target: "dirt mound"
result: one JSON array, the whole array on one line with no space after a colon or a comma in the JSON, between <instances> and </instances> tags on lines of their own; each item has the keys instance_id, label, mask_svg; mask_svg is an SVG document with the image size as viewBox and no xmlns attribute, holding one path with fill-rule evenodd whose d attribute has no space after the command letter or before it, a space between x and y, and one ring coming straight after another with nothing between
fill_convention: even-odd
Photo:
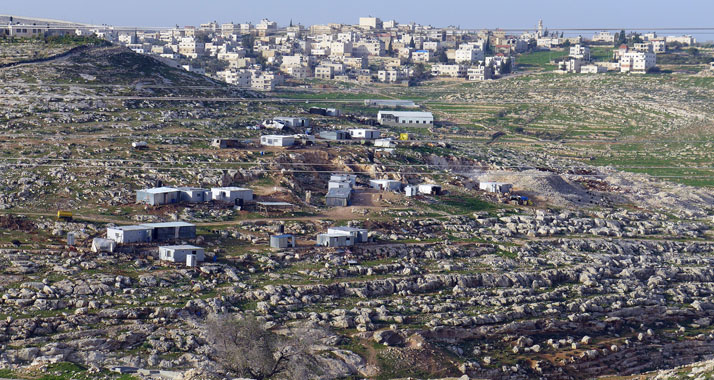
<instances>
[{"instance_id":1,"label":"dirt mound","mask_svg":"<svg viewBox=\"0 0 714 380\"><path fill-rule=\"evenodd\" d=\"M0 228L18 231L29 232L36 230L36 225L31 221L26 218L12 215L2 215L0 218Z\"/></svg>"},{"instance_id":2,"label":"dirt mound","mask_svg":"<svg viewBox=\"0 0 714 380\"><path fill-rule=\"evenodd\" d=\"M480 182L491 181L511 183L516 191L523 193L533 198L540 200L553 206L561 207L584 206L593 206L609 202L610 200L601 193L587 189L577 182L573 180L567 179L560 175L553 173L534 170L519 172L510 172L506 171L498 172L488 172L478 177Z\"/></svg>"}]
</instances>

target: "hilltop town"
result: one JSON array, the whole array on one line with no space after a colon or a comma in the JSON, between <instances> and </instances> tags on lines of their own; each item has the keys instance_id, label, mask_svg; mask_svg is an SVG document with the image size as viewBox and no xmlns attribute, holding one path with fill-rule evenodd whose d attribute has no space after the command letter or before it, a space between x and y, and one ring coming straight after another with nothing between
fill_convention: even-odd
<instances>
[{"instance_id":1,"label":"hilltop town","mask_svg":"<svg viewBox=\"0 0 714 380\"><path fill-rule=\"evenodd\" d=\"M279 26L274 22L216 24L148 30L18 19L0 25L0 229L0 377L18 379L201 379L246 378L496 379L711 376L714 350L714 211L712 149L714 78L712 46L687 37L620 31L572 37L539 25L524 31L441 28L362 17L356 25Z\"/></svg>"}]
</instances>

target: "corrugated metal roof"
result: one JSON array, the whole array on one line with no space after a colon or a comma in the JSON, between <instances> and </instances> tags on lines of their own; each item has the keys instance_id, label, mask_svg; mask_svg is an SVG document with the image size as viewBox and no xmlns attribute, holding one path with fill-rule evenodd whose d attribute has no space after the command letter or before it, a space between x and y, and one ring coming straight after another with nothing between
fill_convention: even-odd
<instances>
[{"instance_id":1,"label":"corrugated metal roof","mask_svg":"<svg viewBox=\"0 0 714 380\"><path fill-rule=\"evenodd\" d=\"M326 195L326 197L333 198L343 198L347 199L351 196L351 192L352 190L348 188L331 188Z\"/></svg>"},{"instance_id":2,"label":"corrugated metal roof","mask_svg":"<svg viewBox=\"0 0 714 380\"><path fill-rule=\"evenodd\" d=\"M411 111L379 111L377 116L382 115L386 115L384 114L392 115L398 117L422 117L433 118L433 114L431 112Z\"/></svg>"},{"instance_id":3,"label":"corrugated metal roof","mask_svg":"<svg viewBox=\"0 0 714 380\"><path fill-rule=\"evenodd\" d=\"M160 246L159 248L175 250L203 250L204 248L196 246L190 245L174 245L170 246Z\"/></svg>"},{"instance_id":4,"label":"corrugated metal roof","mask_svg":"<svg viewBox=\"0 0 714 380\"><path fill-rule=\"evenodd\" d=\"M126 231L145 230L149 230L149 227L141 225L131 225L129 226L121 226L111 227L107 227L108 229L112 229Z\"/></svg>"},{"instance_id":5,"label":"corrugated metal roof","mask_svg":"<svg viewBox=\"0 0 714 380\"><path fill-rule=\"evenodd\" d=\"M151 188L139 190L140 191L147 193L154 194L162 193L175 192L180 191L176 188L172 187L158 187L156 188Z\"/></svg>"},{"instance_id":6,"label":"corrugated metal roof","mask_svg":"<svg viewBox=\"0 0 714 380\"><path fill-rule=\"evenodd\" d=\"M179 221L175 222L171 222L151 223L147 223L139 225L141 226L146 226L152 228L158 228L179 227L191 227L191 226L195 227L195 224L188 223L186 222Z\"/></svg>"}]
</instances>

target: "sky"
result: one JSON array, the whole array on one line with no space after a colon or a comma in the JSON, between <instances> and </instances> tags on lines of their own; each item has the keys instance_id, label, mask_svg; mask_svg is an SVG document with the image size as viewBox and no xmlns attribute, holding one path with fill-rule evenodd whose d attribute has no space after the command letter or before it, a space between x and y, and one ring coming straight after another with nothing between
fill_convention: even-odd
<instances>
[{"instance_id":1,"label":"sky","mask_svg":"<svg viewBox=\"0 0 714 380\"><path fill-rule=\"evenodd\" d=\"M375 16L385 20L393 19L401 23L413 22L440 27L453 25L466 29L495 28L534 28L539 18L544 20L545 26L554 29L577 28L608 28L645 29L653 27L714 27L714 0L679 0L675 2L658 0L601 0L594 2L551 0L509 0L505 1L461 0L426 1L422 0L304 0L300 1L290 0L127 0L116 1L96 0L27 0L15 1L3 0L0 6L0 14L47 18L96 24L108 24L116 26L187 26L212 21L236 23L250 21L256 23L263 18L268 18L283 26L291 21L305 25L333 22L356 24L360 16ZM700 39L714 40L714 31L699 33Z\"/></svg>"}]
</instances>

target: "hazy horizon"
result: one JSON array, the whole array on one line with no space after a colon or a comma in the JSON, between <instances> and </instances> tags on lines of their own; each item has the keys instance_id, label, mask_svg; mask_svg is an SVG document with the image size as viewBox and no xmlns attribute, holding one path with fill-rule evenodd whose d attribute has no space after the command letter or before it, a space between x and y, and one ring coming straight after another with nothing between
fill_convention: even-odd
<instances>
[{"instance_id":1,"label":"hazy horizon","mask_svg":"<svg viewBox=\"0 0 714 380\"><path fill-rule=\"evenodd\" d=\"M335 7L334 2L323 0L314 0L301 3L267 0L247 6L224 0L219 0L203 4L182 0L168 1L162 0L150 2L131 0L120 2L105 3L70 0L60 2L27 0L21 3L5 4L0 8L0 13L26 17L48 18L85 23L121 26L156 27L196 25L210 21L239 23L249 21L254 23L263 18L268 18L284 26L291 22L309 25L333 22L349 24L356 24L361 16L375 16L387 21L393 19L403 24L412 22L439 27L456 26L466 29L483 28L534 28L539 18L543 19L546 26L552 29L585 28L644 30L657 27L676 28L712 27L711 16L714 12L714 3L701 0L680 1L677 7L669 7L666 12L651 12L652 2L603 0L598 5L586 9L580 4L576 7L571 6L572 2L560 1L535 2L520 0L511 1L507 7L492 3L480 3L463 0L450 0L439 2L443 11L422 7L413 7L417 2L400 0L387 2L372 0L366 0L356 3L345 3ZM714 32L693 33L707 40L712 40ZM642 12L643 8L651 11Z\"/></svg>"}]
</instances>

